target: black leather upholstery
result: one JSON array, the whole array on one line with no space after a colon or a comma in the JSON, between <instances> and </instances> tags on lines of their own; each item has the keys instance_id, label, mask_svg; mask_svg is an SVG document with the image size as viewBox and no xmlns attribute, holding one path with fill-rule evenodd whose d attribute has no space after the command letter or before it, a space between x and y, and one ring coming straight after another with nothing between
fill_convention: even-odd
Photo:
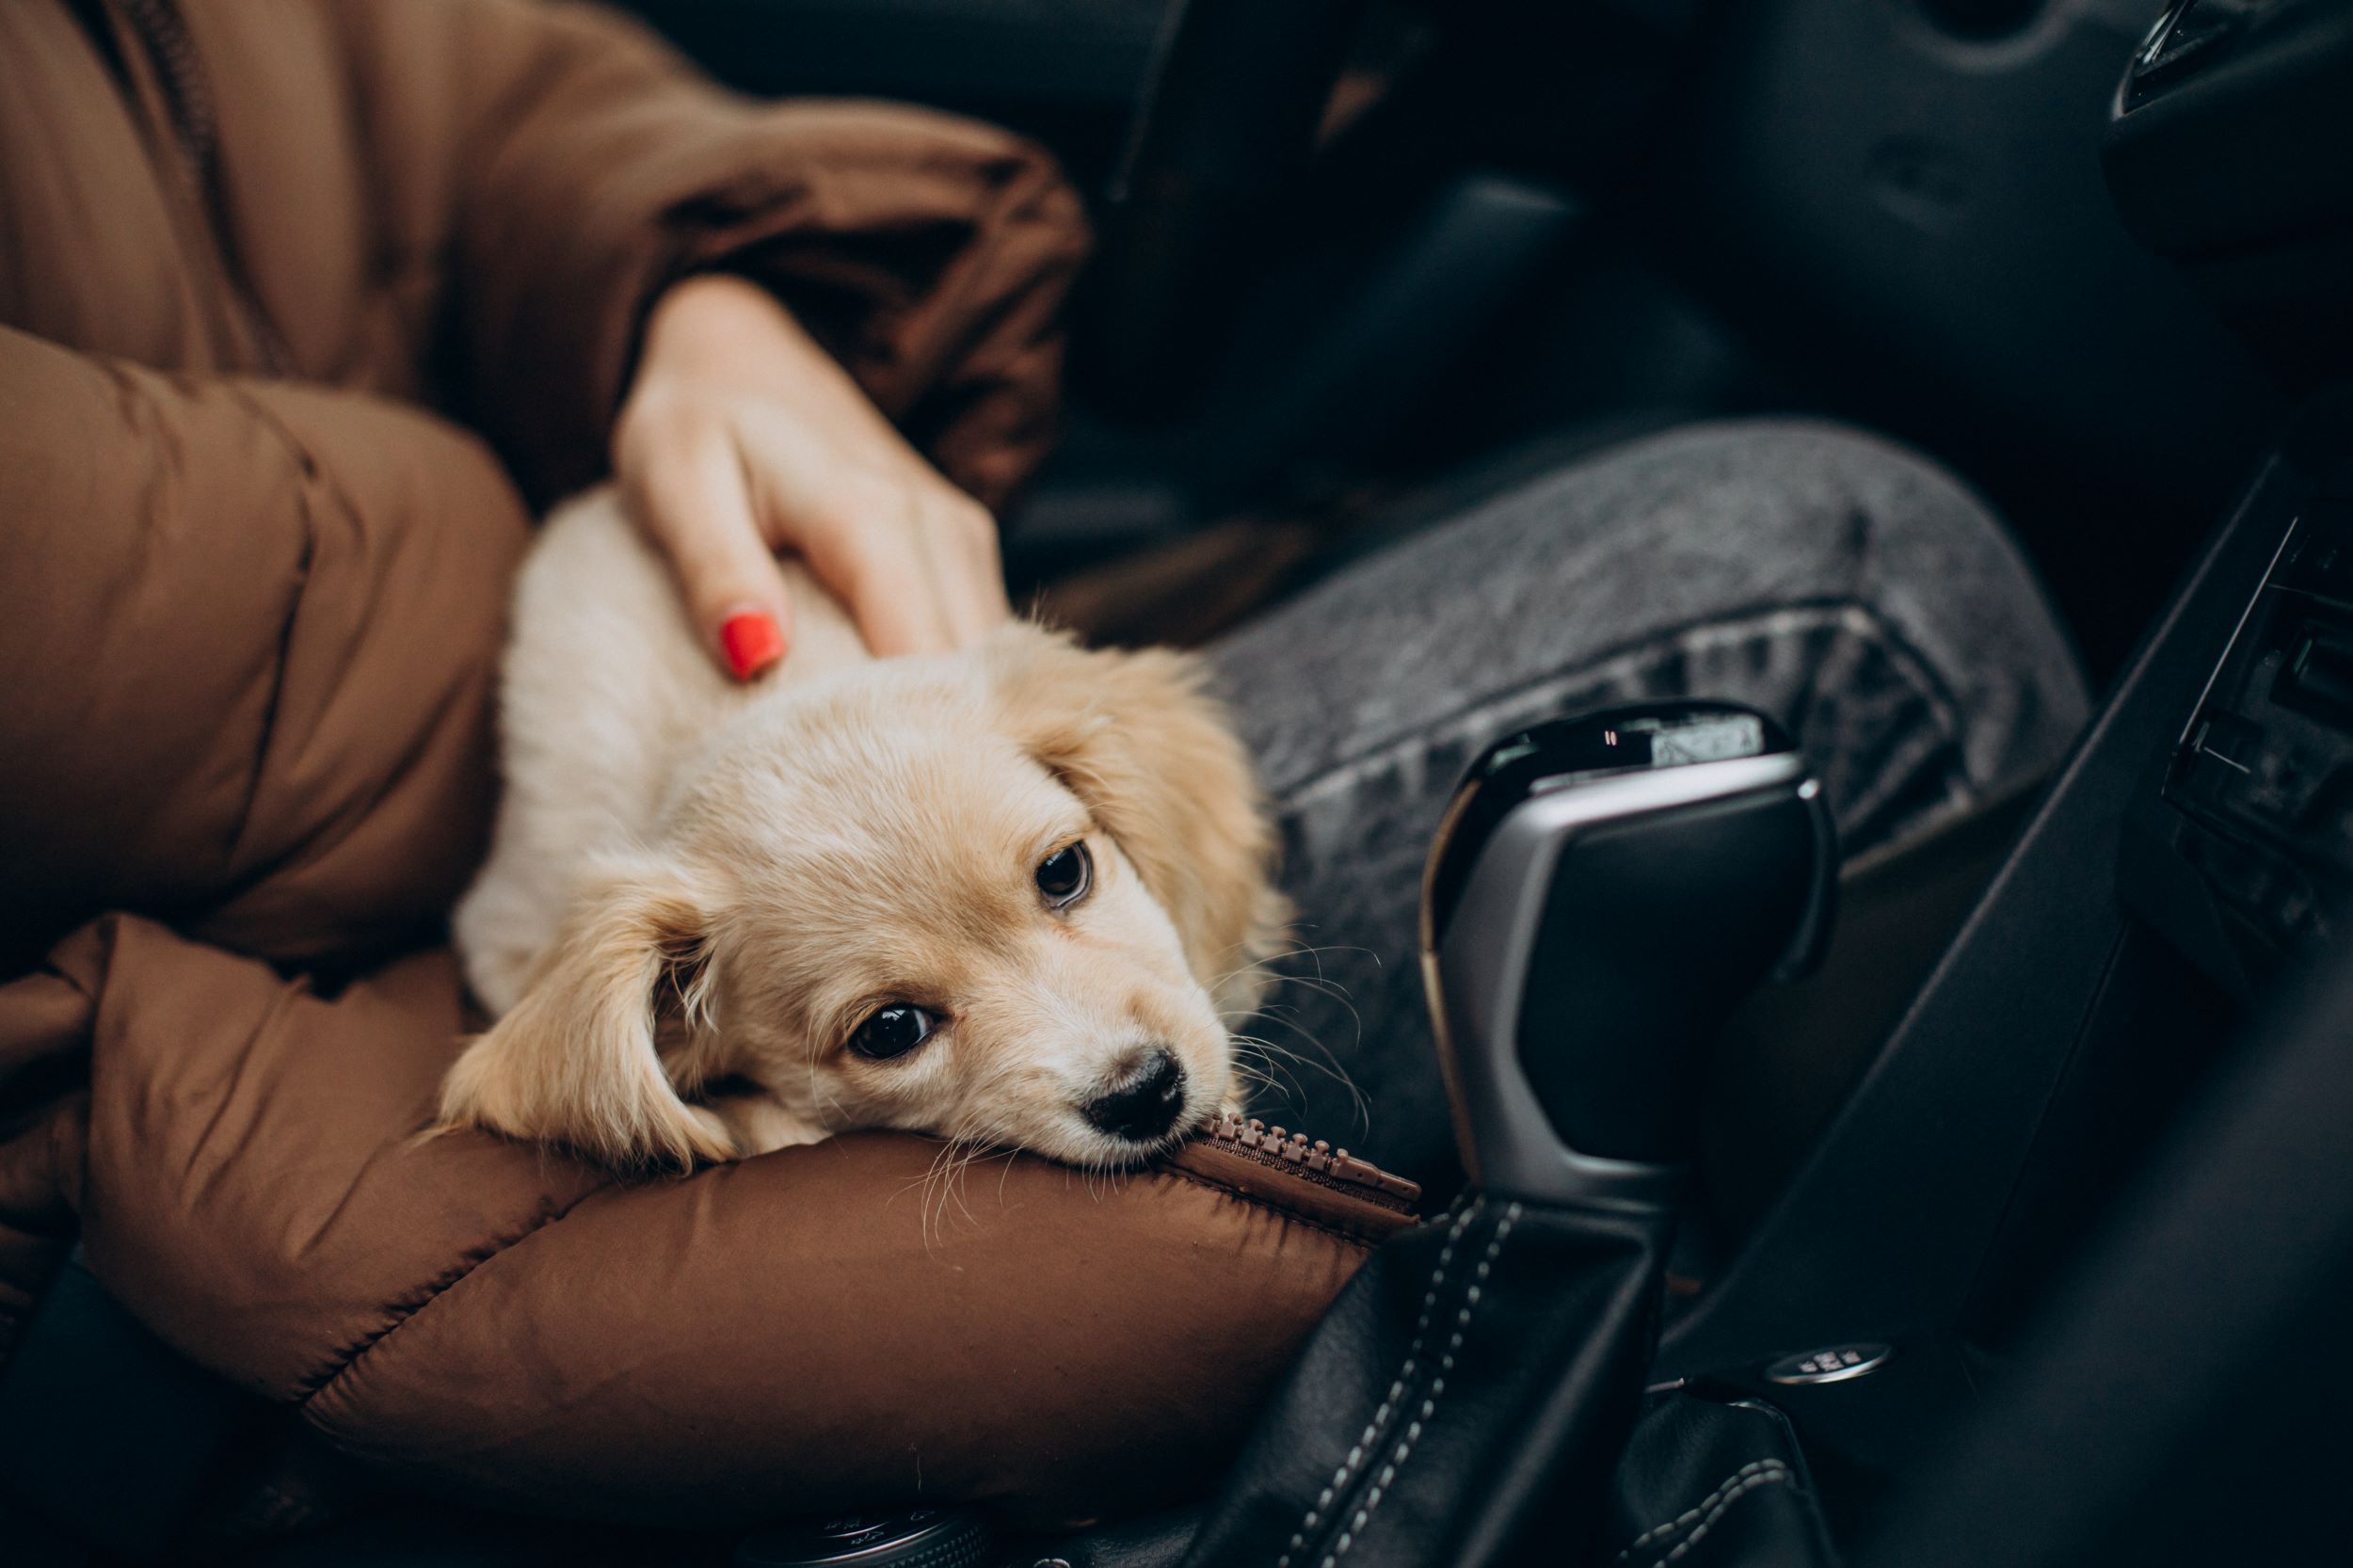
<instances>
[{"instance_id":1,"label":"black leather upholstery","mask_svg":"<svg viewBox=\"0 0 2353 1568\"><path fill-rule=\"evenodd\" d=\"M1602 1521L1602 1496L1641 1395L1668 1219L1663 1213L1562 1208L1469 1194L1449 1216L1387 1241L1333 1306L1246 1449L1186 1560L1191 1568L1401 1568L1439 1563L1470 1568L1512 1560L1520 1543L1543 1537L1548 1561L1575 1561Z\"/></svg>"},{"instance_id":2,"label":"black leather upholstery","mask_svg":"<svg viewBox=\"0 0 2353 1568\"><path fill-rule=\"evenodd\" d=\"M1605 1523L1590 1561L1636 1568L1824 1568L1836 1560L1801 1450L1785 1415L1753 1399L1723 1403L1677 1392L1656 1401L1638 1423L1619 1466Z\"/></svg>"}]
</instances>

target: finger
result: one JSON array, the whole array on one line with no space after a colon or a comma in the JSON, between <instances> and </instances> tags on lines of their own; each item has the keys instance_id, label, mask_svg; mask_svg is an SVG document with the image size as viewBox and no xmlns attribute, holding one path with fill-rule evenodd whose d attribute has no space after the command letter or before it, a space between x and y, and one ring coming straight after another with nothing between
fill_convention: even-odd
<instances>
[{"instance_id":1,"label":"finger","mask_svg":"<svg viewBox=\"0 0 2353 1568\"><path fill-rule=\"evenodd\" d=\"M977 640L977 619L968 586L963 582L961 573L936 549L926 552L925 559L934 602L936 607L942 642L949 650L966 648Z\"/></svg>"},{"instance_id":2,"label":"finger","mask_svg":"<svg viewBox=\"0 0 2353 1568\"><path fill-rule=\"evenodd\" d=\"M931 565L903 513L900 517L846 520L834 514L823 519L805 519L795 542L820 583L845 603L871 650L880 657L947 650L954 646Z\"/></svg>"},{"instance_id":3,"label":"finger","mask_svg":"<svg viewBox=\"0 0 2353 1568\"><path fill-rule=\"evenodd\" d=\"M1010 617L995 522L986 511L960 494L952 494L927 505L929 555L937 594L954 647L969 647Z\"/></svg>"},{"instance_id":4,"label":"finger","mask_svg":"<svg viewBox=\"0 0 2353 1568\"><path fill-rule=\"evenodd\" d=\"M659 458L638 465L635 498L644 525L669 561L701 640L722 669L738 680L749 680L780 663L789 651L792 626L791 606L782 573L757 523L733 444L722 435L679 443Z\"/></svg>"},{"instance_id":5,"label":"finger","mask_svg":"<svg viewBox=\"0 0 2353 1568\"><path fill-rule=\"evenodd\" d=\"M1013 617L1006 584L997 520L984 510L980 512L980 525L969 546L971 554L965 581L971 586L974 620L967 641L977 642Z\"/></svg>"},{"instance_id":6,"label":"finger","mask_svg":"<svg viewBox=\"0 0 2353 1568\"><path fill-rule=\"evenodd\" d=\"M942 650L969 645L1008 616L993 520L977 504L933 476L931 483L873 470L818 440L799 423L769 419L751 425L760 518L772 543L802 555L820 583L847 606L870 649L881 656ZM908 450L905 464L920 470L922 460Z\"/></svg>"},{"instance_id":7,"label":"finger","mask_svg":"<svg viewBox=\"0 0 2353 1568\"><path fill-rule=\"evenodd\" d=\"M863 471L817 440L796 422L768 419L754 425L754 474L760 486L759 513L768 541L801 556L819 584L846 606L868 648L879 657L942 650L952 646L945 612L915 527L914 497L905 485Z\"/></svg>"}]
</instances>

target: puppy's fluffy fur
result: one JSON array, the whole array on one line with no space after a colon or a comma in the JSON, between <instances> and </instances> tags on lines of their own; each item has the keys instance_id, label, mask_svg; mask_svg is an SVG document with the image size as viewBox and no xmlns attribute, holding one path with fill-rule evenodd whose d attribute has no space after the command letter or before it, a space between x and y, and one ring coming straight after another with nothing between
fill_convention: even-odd
<instances>
[{"instance_id":1,"label":"puppy's fluffy fur","mask_svg":"<svg viewBox=\"0 0 2353 1568\"><path fill-rule=\"evenodd\" d=\"M726 681L698 645L663 566L608 489L581 498L552 517L523 570L503 679L504 794L490 858L455 917L468 979L498 1021L466 1048L443 1084L445 1120L566 1144L615 1165L675 1166L746 1156L857 1127L894 1127L1029 1148L1082 1163L1127 1163L1213 1113L1232 1092L1231 1043L1221 1018L1251 1010L1285 911L1269 880L1273 847L1245 757L1182 655L1084 651L1032 623L1008 626L968 653L872 661L837 603L794 568L792 651L779 671L746 688ZM1116 1136L1084 1110L1136 1084L1165 1048L1181 1066L1181 1103L1167 1135ZM918 1007L936 1027L916 1049L881 1061L853 1048L859 1025L891 1003ZM1075 842L1092 858L1090 890L1062 908L1038 885L1040 861Z\"/></svg>"}]
</instances>

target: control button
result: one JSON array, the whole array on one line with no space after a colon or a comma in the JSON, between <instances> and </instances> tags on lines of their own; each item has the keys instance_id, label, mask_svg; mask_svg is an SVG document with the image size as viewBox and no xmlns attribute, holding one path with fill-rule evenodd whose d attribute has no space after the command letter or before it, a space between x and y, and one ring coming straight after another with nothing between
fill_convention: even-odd
<instances>
[{"instance_id":1,"label":"control button","mask_svg":"<svg viewBox=\"0 0 2353 1568\"><path fill-rule=\"evenodd\" d=\"M1882 1366L1893 1354L1892 1347L1881 1342L1852 1342L1785 1356L1765 1367L1763 1375L1771 1382L1788 1386L1837 1383L1866 1375Z\"/></svg>"}]
</instances>

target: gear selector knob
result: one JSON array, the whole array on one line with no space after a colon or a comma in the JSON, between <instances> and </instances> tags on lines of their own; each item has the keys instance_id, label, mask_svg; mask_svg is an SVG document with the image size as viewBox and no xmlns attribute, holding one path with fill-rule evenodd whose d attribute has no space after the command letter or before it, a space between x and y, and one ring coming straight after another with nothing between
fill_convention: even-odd
<instances>
[{"instance_id":1,"label":"gear selector knob","mask_svg":"<svg viewBox=\"0 0 2353 1568\"><path fill-rule=\"evenodd\" d=\"M1655 1359L1664 1263L1678 1216L1678 1165L1689 1150L1701 1063L1729 1013L1762 980L1808 968L1825 936L1835 856L1822 793L1786 736L1763 714L1725 703L1674 702L1623 709L1511 734L1479 757L1449 806L1427 867L1420 945L1448 1088L1472 1187L1445 1219L1397 1232L1373 1252L1306 1345L1193 1545L1185 1568L1259 1559L1277 1542L1278 1567L1503 1568L1519 1562L1586 1560Z\"/></svg>"},{"instance_id":2,"label":"gear selector knob","mask_svg":"<svg viewBox=\"0 0 2353 1568\"><path fill-rule=\"evenodd\" d=\"M1657 1202L1696 1128L1698 1080L1706 1051L1734 1008L1763 981L1810 968L1827 936L1836 862L1833 831L1817 784L1786 734L1769 717L1734 704L1687 701L1645 704L1534 727L1496 742L1470 768L1443 821L1427 867L1420 934L1424 974L1463 1154L1474 1183L1491 1192L1551 1203Z\"/></svg>"}]
</instances>

